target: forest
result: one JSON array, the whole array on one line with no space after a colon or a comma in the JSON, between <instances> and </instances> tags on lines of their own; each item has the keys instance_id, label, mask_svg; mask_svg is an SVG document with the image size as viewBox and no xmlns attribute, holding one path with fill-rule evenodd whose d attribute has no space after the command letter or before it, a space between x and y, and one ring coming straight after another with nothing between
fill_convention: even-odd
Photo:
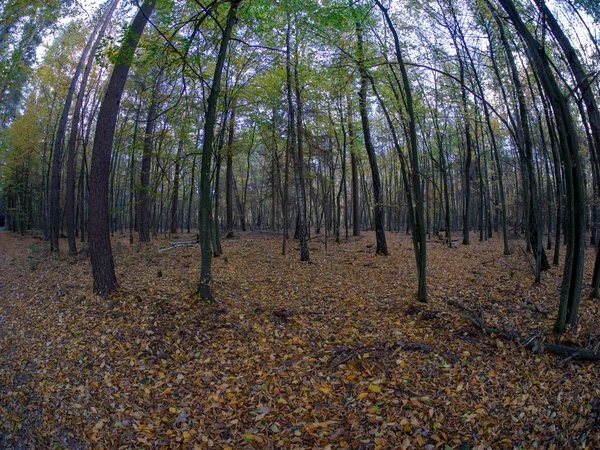
<instances>
[{"instance_id":1,"label":"forest","mask_svg":"<svg viewBox=\"0 0 600 450\"><path fill-rule=\"evenodd\" d=\"M600 4L593 0L5 0L0 2L0 448L373 449L600 449L600 333L596 322L600 306Z\"/></svg>"}]
</instances>

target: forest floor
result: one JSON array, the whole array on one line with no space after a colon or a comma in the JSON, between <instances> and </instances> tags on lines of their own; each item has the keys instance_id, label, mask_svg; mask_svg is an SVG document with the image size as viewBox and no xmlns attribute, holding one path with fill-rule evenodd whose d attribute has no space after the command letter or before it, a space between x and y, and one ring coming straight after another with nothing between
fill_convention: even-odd
<instances>
[{"instance_id":1,"label":"forest floor","mask_svg":"<svg viewBox=\"0 0 600 450\"><path fill-rule=\"evenodd\" d=\"M553 336L562 269L555 267L543 275L543 284L534 286L530 260L520 239L511 240L512 255L503 257L500 238L451 249L435 241L428 244L429 304L415 302L416 273L411 241L405 234L387 234L391 257L374 255L374 233L325 247L323 236L313 235L310 263L300 262L295 241L289 241L287 256L281 256L281 237L267 233L243 233L223 242L224 255L213 262L215 305L202 304L190 297L199 278L199 247L193 246L158 252L172 241L190 239L188 235L159 239L148 245L130 244L124 236L113 243L120 290L108 299L92 295L88 256L50 255L40 239L1 232L0 243L0 448L182 448L203 449L334 448L371 449L600 448L600 363L580 362L568 357L526 349L516 341L486 335L464 317L464 311L447 304L452 299L481 314L487 325L557 343L595 348L600 344L600 330L595 323L600 303L584 292L578 328L561 337ZM589 286L594 251L588 249L585 282Z\"/></svg>"}]
</instances>

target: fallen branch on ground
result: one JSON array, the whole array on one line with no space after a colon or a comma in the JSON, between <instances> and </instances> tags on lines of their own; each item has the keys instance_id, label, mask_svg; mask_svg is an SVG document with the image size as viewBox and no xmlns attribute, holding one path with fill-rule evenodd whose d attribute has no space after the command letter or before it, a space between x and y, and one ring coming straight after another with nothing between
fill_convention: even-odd
<instances>
[{"instance_id":1,"label":"fallen branch on ground","mask_svg":"<svg viewBox=\"0 0 600 450\"><path fill-rule=\"evenodd\" d=\"M524 337L498 329L487 327L482 319L478 319L473 316L474 312L460 303L455 301L449 300L447 303L460 309L468 313L461 316L466 320L474 325L484 333L489 336L496 335L511 340L517 340L523 347L541 352L546 351L554 354L570 356L573 359L591 361L600 361L600 351L578 347L567 346L563 345L549 343L535 337Z\"/></svg>"},{"instance_id":2,"label":"fallen branch on ground","mask_svg":"<svg viewBox=\"0 0 600 450\"><path fill-rule=\"evenodd\" d=\"M259 246L263 252L272 259L275 259L275 257L268 251L262 246Z\"/></svg>"},{"instance_id":3,"label":"fallen branch on ground","mask_svg":"<svg viewBox=\"0 0 600 450\"><path fill-rule=\"evenodd\" d=\"M353 348L349 348L344 345L333 350L330 364L334 367L344 364L353 359L364 359L379 358L386 354L399 350L410 352L430 353L435 350L433 346L427 343L411 342L396 341L394 342L386 342L379 345L363 346Z\"/></svg>"},{"instance_id":4,"label":"fallen branch on ground","mask_svg":"<svg viewBox=\"0 0 600 450\"><path fill-rule=\"evenodd\" d=\"M170 246L162 249L158 250L159 253L162 252L181 247L187 247L194 246L199 242L195 240L192 241L191 241L170 242Z\"/></svg>"}]
</instances>

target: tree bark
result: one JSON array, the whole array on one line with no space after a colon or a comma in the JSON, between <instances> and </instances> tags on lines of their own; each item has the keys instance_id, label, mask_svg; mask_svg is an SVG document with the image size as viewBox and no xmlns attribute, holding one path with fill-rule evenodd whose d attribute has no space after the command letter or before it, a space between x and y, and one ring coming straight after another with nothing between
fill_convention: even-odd
<instances>
[{"instance_id":1,"label":"tree bark","mask_svg":"<svg viewBox=\"0 0 600 450\"><path fill-rule=\"evenodd\" d=\"M424 216L424 202L421 185L417 140L416 121L412 93L412 89L402 54L400 43L397 32L386 9L379 0L374 0L382 12L394 39L395 56L401 71L402 81L402 86L404 90L405 101L408 117L408 135L409 153L411 161L412 170L411 177L411 187L415 204L413 231L413 243L418 274L418 287L417 300L423 302L427 302L426 261L426 226Z\"/></svg>"},{"instance_id":2,"label":"tree bark","mask_svg":"<svg viewBox=\"0 0 600 450\"><path fill-rule=\"evenodd\" d=\"M74 93L85 62L88 54L93 44L94 38L99 26L97 24L89 37L83 52L80 58L74 74L71 80L55 136L53 146L54 150L53 152L49 214L50 218L50 250L54 252L59 252L60 206L61 174L62 152L68 119ZM71 180L74 180L74 158L71 164L67 170L71 170ZM72 251L71 244L75 245L74 234L74 227L73 225L72 241L69 239L70 250Z\"/></svg>"},{"instance_id":3,"label":"tree bark","mask_svg":"<svg viewBox=\"0 0 600 450\"><path fill-rule=\"evenodd\" d=\"M558 22L542 0L537 0L538 5L553 35L562 49L576 82L586 108L592 143L590 151L594 153L596 162L600 160L600 114L592 86L592 82L593 78L591 74L587 74L576 52L567 36L564 33ZM598 245L596 253L592 283L594 297L598 297L598 293L600 285L600 245Z\"/></svg>"},{"instance_id":4,"label":"tree bark","mask_svg":"<svg viewBox=\"0 0 600 450\"><path fill-rule=\"evenodd\" d=\"M66 222L69 252L71 254L77 254L76 237L75 210L75 164L77 144L77 138L81 113L87 85L94 62L95 55L113 14L120 0L113 0L109 5L95 29L91 34L89 44L94 35L96 36L92 46L91 46L79 88L74 108L68 145L67 177L66 182ZM82 56L82 61L85 57L85 50Z\"/></svg>"},{"instance_id":5,"label":"tree bark","mask_svg":"<svg viewBox=\"0 0 600 450\"><path fill-rule=\"evenodd\" d=\"M300 104L297 104L298 110L296 112L293 103L292 85L291 48L290 42L291 36L291 16L288 12L286 39L286 81L288 108L288 139L290 148L293 155L294 171L294 178L298 205L296 233L300 244L300 261L307 261L310 259L307 235L306 218L306 200L304 186L302 150L302 145L300 135L300 124L301 118L295 121L295 112L300 116ZM299 99L297 94L297 103Z\"/></svg>"},{"instance_id":6,"label":"tree bark","mask_svg":"<svg viewBox=\"0 0 600 450\"><path fill-rule=\"evenodd\" d=\"M389 255L385 234L384 225L384 201L380 175L374 146L372 142L367 106L367 91L368 75L364 63L363 34L363 28L362 23L358 22L356 24L359 65L360 78L359 101L359 106L365 146L369 160L372 176L374 199L374 220L376 236L376 254Z\"/></svg>"},{"instance_id":7,"label":"tree bark","mask_svg":"<svg viewBox=\"0 0 600 450\"><path fill-rule=\"evenodd\" d=\"M360 198L358 159L356 148L352 104L350 95L346 95L348 114L347 118L348 122L348 134L351 159L351 177L352 199L352 213L353 235L356 237L361 235Z\"/></svg>"},{"instance_id":8,"label":"tree bark","mask_svg":"<svg viewBox=\"0 0 600 450\"><path fill-rule=\"evenodd\" d=\"M134 244L134 223L135 201L135 184L134 180L135 158L135 151L142 103L141 99L137 108L132 141L131 150L129 157L130 158L129 165L129 206L129 238L130 244Z\"/></svg>"},{"instance_id":9,"label":"tree bark","mask_svg":"<svg viewBox=\"0 0 600 450\"><path fill-rule=\"evenodd\" d=\"M226 176L226 223L227 231L226 238L233 238L234 234L233 229L233 179L234 175L233 170L233 149L235 125L235 105L233 105L229 125L229 131L227 147ZM273 212L275 209L275 204L273 199ZM272 225L274 227L274 219Z\"/></svg>"},{"instance_id":10,"label":"tree bark","mask_svg":"<svg viewBox=\"0 0 600 450\"><path fill-rule=\"evenodd\" d=\"M579 154L578 134L569 107L567 99L562 93L553 75L548 58L542 45L531 34L523 22L512 0L498 0L514 25L525 44L529 60L535 68L553 110L557 127L558 141L562 162L564 169L566 193L566 227L567 247L558 315L554 330L558 333L565 333L567 323L572 326L576 325L581 295L584 260L585 236L585 222L584 218L585 204L585 197L583 189L582 169Z\"/></svg>"},{"instance_id":11,"label":"tree bark","mask_svg":"<svg viewBox=\"0 0 600 450\"><path fill-rule=\"evenodd\" d=\"M118 113L125 84L134 53L140 38L157 1L155 0L145 0L133 20L130 28L126 33L122 44L117 56L117 62L114 68L99 112L95 135L91 166L90 181L89 218L89 245L93 279L94 293L101 295L107 295L113 292L117 286L117 281L114 269L114 263L110 239L109 226L108 188L111 152Z\"/></svg>"},{"instance_id":12,"label":"tree bark","mask_svg":"<svg viewBox=\"0 0 600 450\"><path fill-rule=\"evenodd\" d=\"M162 72L160 72L154 84L151 100L146 121L140 179L140 184L138 194L138 199L140 207L139 220L140 218L139 235L140 242L150 242L150 174L154 140L154 135L156 123L158 104L157 96L159 91L162 79Z\"/></svg>"},{"instance_id":13,"label":"tree bark","mask_svg":"<svg viewBox=\"0 0 600 450\"><path fill-rule=\"evenodd\" d=\"M210 173L216 118L217 106L223 69L229 43L234 25L236 21L237 9L242 0L232 0L223 32L207 105L204 132L204 139L202 149L200 192L200 221L199 228L201 251L201 267L200 280L197 292L201 301L214 302L211 288L212 278L211 268L212 258L210 229L211 219Z\"/></svg>"},{"instance_id":14,"label":"tree bark","mask_svg":"<svg viewBox=\"0 0 600 450\"><path fill-rule=\"evenodd\" d=\"M177 234L177 217L179 202L179 189L180 183L181 161L181 157L183 150L184 142L184 138L180 137L178 145L175 163L175 168L173 186L171 209L170 226L170 230L172 234Z\"/></svg>"},{"instance_id":15,"label":"tree bark","mask_svg":"<svg viewBox=\"0 0 600 450\"><path fill-rule=\"evenodd\" d=\"M501 41L504 47L518 103L517 140L517 144L524 167L524 177L527 177L527 190L524 194L528 196L527 201L528 232L529 242L533 250L535 261L535 283L541 283L541 271L549 268L543 245L542 237L543 233L540 214L538 189L533 162L533 147L525 98L522 85L512 52L506 38L503 25L498 17L494 15L499 28Z\"/></svg>"}]
</instances>

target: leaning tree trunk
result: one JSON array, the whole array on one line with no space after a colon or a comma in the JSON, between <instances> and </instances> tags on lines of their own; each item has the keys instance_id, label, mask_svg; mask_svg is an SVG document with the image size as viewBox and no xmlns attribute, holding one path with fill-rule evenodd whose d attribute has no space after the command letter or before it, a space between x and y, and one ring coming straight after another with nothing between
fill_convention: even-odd
<instances>
[{"instance_id":1,"label":"leaning tree trunk","mask_svg":"<svg viewBox=\"0 0 600 450\"><path fill-rule=\"evenodd\" d=\"M402 79L402 86L404 90L405 102L409 120L408 131L409 154L412 168L411 185L415 205L413 229L413 242L418 274L418 288L417 301L427 302L426 261L426 228L424 216L424 201L421 186L417 140L416 121L412 93L412 89L402 54L400 43L397 32L390 18L388 11L379 0L374 0L383 14L387 24L393 36L396 59L400 68Z\"/></svg>"},{"instance_id":2,"label":"leaning tree trunk","mask_svg":"<svg viewBox=\"0 0 600 450\"><path fill-rule=\"evenodd\" d=\"M76 237L75 210L75 165L77 142L77 135L86 88L93 65L98 47L110 22L112 16L120 0L113 0L108 7L99 23L100 29L94 31L90 37L90 41L97 31L95 40L90 50L82 77L74 109L68 145L67 177L66 182L66 222L69 250L69 254L77 254ZM81 59L85 58L85 51Z\"/></svg>"},{"instance_id":3,"label":"leaning tree trunk","mask_svg":"<svg viewBox=\"0 0 600 450\"><path fill-rule=\"evenodd\" d=\"M100 25L101 21L93 30L89 37L83 52L80 58L69 87L55 136L53 146L53 152L49 214L50 218L50 250L58 253L59 249L60 207L61 173L62 151L71 104L75 90L89 52L93 44L95 35ZM69 240L70 252L75 254L74 221L70 221L72 236ZM71 172L72 187L74 185L74 174L75 166L74 156L68 168ZM72 208L71 213L75 210Z\"/></svg>"},{"instance_id":4,"label":"leaning tree trunk","mask_svg":"<svg viewBox=\"0 0 600 450\"><path fill-rule=\"evenodd\" d=\"M519 110L517 128L517 147L524 165L524 174L527 178L526 186L527 204L528 208L527 215L529 242L534 254L536 263L535 268L535 283L541 283L541 271L549 269L547 257L543 248L543 225L540 214L538 187L533 162L533 146L528 118L528 110L525 99L523 88L510 46L506 37L503 24L494 12L494 17L499 28L499 35L505 51L518 103Z\"/></svg>"},{"instance_id":5,"label":"leaning tree trunk","mask_svg":"<svg viewBox=\"0 0 600 450\"><path fill-rule=\"evenodd\" d=\"M91 165L89 211L89 246L91 261L94 293L102 295L107 295L113 292L117 286L117 280L115 275L109 228L109 208L108 199L111 152L117 119L121 100L125 84L134 53L142 33L154 8L157 0L146 0L139 9L124 37L123 42L117 56L117 62L111 75L99 113L96 128Z\"/></svg>"},{"instance_id":6,"label":"leaning tree trunk","mask_svg":"<svg viewBox=\"0 0 600 450\"><path fill-rule=\"evenodd\" d=\"M575 78L577 85L586 108L588 120L592 141L592 148L589 150L596 153L592 156L592 160L600 161L600 114L592 86L592 81L594 78L591 74L587 74L574 48L555 18L542 0L536 0L550 29L555 38L562 49L571 70ZM600 244L597 249L592 282L593 290L593 296L598 298L598 292L600 285Z\"/></svg>"},{"instance_id":7,"label":"leaning tree trunk","mask_svg":"<svg viewBox=\"0 0 600 450\"><path fill-rule=\"evenodd\" d=\"M566 228L567 246L559 309L556 323L554 328L556 333L565 333L567 323L572 326L576 324L580 301L584 263L585 233L585 197L583 187L583 178L577 138L578 134L569 107L567 98L563 95L553 75L549 60L542 45L533 37L523 22L518 11L511 0L498 0L514 25L525 44L529 59L536 71L553 110L557 127L558 142L565 176L566 198Z\"/></svg>"}]
</instances>

